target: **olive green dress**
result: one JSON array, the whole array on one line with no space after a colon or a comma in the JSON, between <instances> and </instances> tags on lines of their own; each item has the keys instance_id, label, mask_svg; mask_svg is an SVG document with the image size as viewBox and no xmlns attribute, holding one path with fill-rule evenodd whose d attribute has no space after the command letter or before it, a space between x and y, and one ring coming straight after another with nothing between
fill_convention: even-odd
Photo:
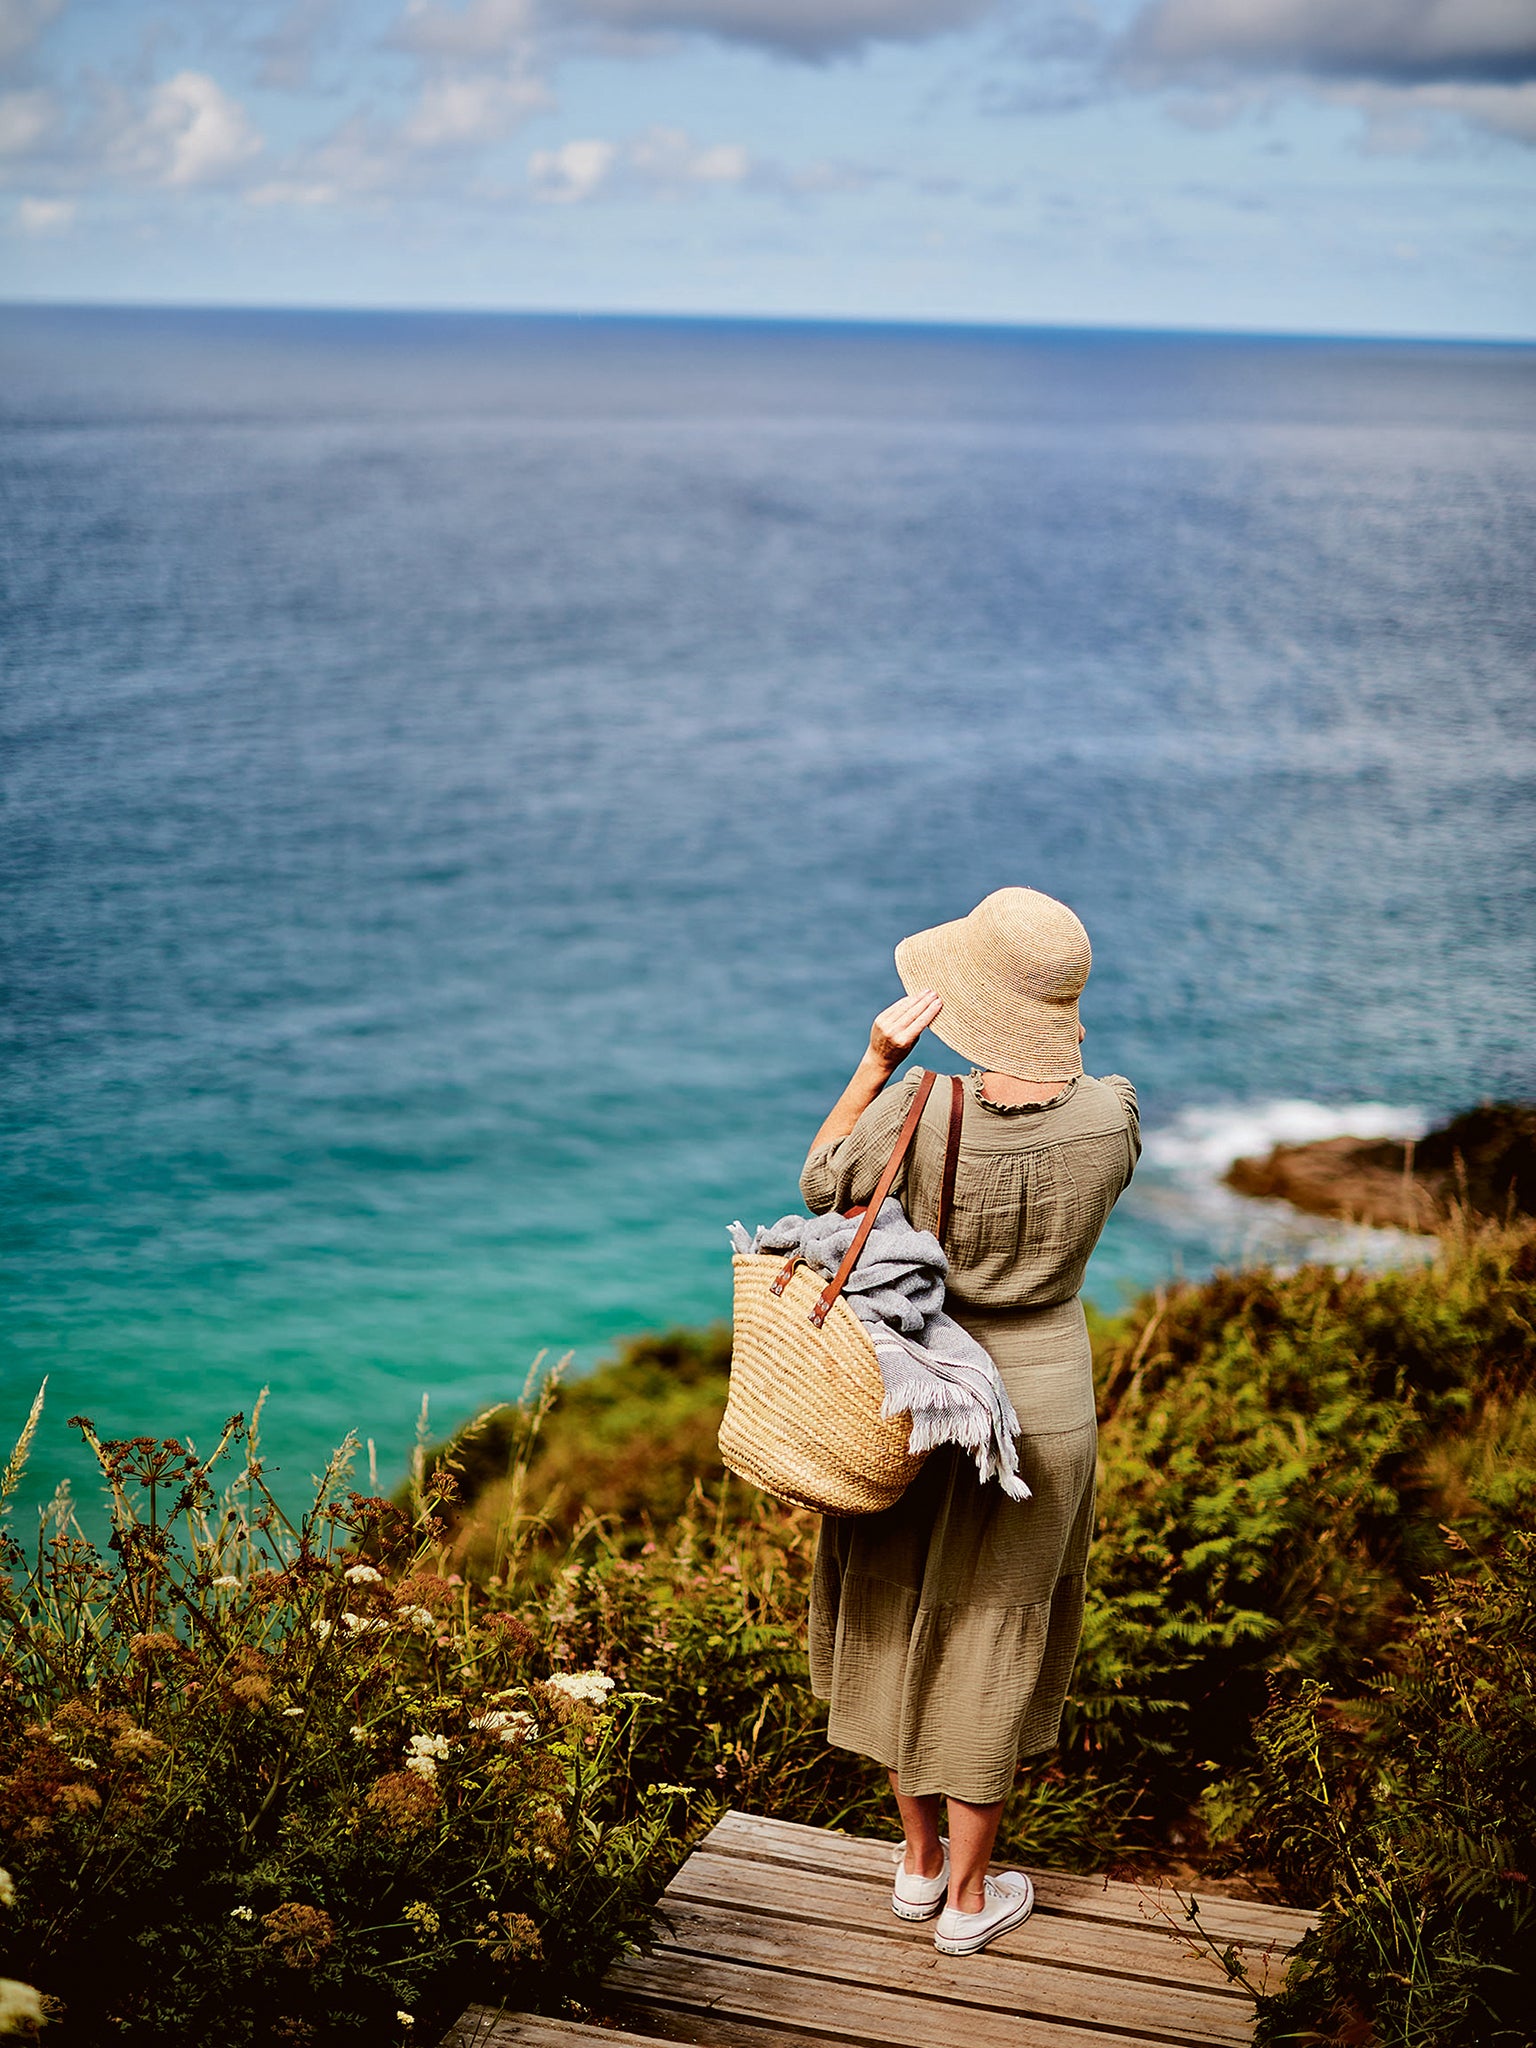
<instances>
[{"instance_id":1,"label":"olive green dress","mask_svg":"<svg viewBox=\"0 0 1536 2048\"><path fill-rule=\"evenodd\" d=\"M830 1702L829 1740L896 1770L903 1794L947 1794L978 1805L1005 1798L1019 1759L1054 1746L1080 1634L1095 1499L1096 1429L1088 1332L1078 1292L1088 1257L1141 1151L1135 1091L1123 1077L1079 1078L1049 1104L1018 1109L989 1103L974 1073L966 1089L959 1166L946 1247L950 1262L946 1307L995 1359L1020 1420L1020 1468L1033 1496L1020 1504L978 1480L971 1460L950 1446L933 1452L902 1499L881 1514L823 1520L811 1594L809 1648L812 1689ZM867 1201L909 1108L920 1070L915 1068L876 1099L846 1138L812 1151L800 1179L803 1196L815 1214ZM918 1227L934 1227L951 1090L935 1086L895 1189Z\"/></svg>"}]
</instances>

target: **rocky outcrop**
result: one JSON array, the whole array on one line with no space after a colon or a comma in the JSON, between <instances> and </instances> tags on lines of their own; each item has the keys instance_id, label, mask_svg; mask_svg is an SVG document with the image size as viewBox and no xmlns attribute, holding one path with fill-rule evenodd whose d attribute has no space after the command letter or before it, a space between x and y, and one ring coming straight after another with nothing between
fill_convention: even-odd
<instances>
[{"instance_id":1,"label":"rocky outcrop","mask_svg":"<svg viewBox=\"0 0 1536 2048\"><path fill-rule=\"evenodd\" d=\"M1264 1158L1240 1158L1225 1176L1228 1185L1246 1195L1283 1199L1308 1212L1427 1233L1441 1226L1457 1202L1479 1215L1536 1214L1536 1104L1504 1102L1479 1105L1417 1141L1335 1138L1307 1144L1277 1146Z\"/></svg>"}]
</instances>

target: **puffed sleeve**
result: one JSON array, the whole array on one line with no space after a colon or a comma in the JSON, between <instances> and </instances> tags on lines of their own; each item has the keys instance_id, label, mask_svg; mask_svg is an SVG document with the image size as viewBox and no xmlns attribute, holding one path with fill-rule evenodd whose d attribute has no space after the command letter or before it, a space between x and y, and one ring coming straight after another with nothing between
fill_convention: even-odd
<instances>
[{"instance_id":1,"label":"puffed sleeve","mask_svg":"<svg viewBox=\"0 0 1536 2048\"><path fill-rule=\"evenodd\" d=\"M867 1202L885 1167L910 1105L923 1069L914 1068L875 1098L846 1137L814 1148L807 1158L800 1177L801 1192L810 1214L824 1214Z\"/></svg>"},{"instance_id":2,"label":"puffed sleeve","mask_svg":"<svg viewBox=\"0 0 1536 2048\"><path fill-rule=\"evenodd\" d=\"M1142 1148L1139 1119L1139 1107L1135 1088L1126 1077L1118 1075L1103 1076L1106 1085L1114 1089L1125 1111L1131 1147L1131 1162L1133 1167L1140 1157Z\"/></svg>"}]
</instances>

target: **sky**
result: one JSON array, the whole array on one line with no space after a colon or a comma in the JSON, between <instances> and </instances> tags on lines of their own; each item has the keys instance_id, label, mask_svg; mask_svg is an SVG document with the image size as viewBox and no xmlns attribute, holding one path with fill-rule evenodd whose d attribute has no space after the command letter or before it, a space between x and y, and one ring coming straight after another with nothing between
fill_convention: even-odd
<instances>
[{"instance_id":1,"label":"sky","mask_svg":"<svg viewBox=\"0 0 1536 2048\"><path fill-rule=\"evenodd\" d=\"M1536 337L1536 0L0 0L0 298L37 301L628 311L1507 338Z\"/></svg>"}]
</instances>

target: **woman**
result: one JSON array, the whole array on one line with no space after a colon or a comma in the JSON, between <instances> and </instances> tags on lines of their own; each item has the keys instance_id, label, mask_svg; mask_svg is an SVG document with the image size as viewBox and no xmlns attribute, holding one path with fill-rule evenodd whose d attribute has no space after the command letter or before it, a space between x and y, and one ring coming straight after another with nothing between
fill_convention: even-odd
<instances>
[{"instance_id":1,"label":"woman","mask_svg":"<svg viewBox=\"0 0 1536 2048\"><path fill-rule=\"evenodd\" d=\"M949 1447L932 1453L904 1497L883 1514L824 1520L818 1544L809 1618L812 1688L830 1701L829 1740L886 1765L906 1836L891 1905L908 1920L939 1916L935 1944L946 1953L970 1954L1029 1915L1033 1891L1024 1873L985 1874L1018 1760L1054 1746L1078 1642L1094 1509L1096 1430L1090 1347L1079 1291L1088 1257L1140 1154L1136 1096L1128 1080L1084 1075L1077 1002L1092 959L1086 931L1068 907L1032 889L1005 888L964 917L903 940L895 961L908 995L874 1020L867 1053L811 1146L800 1187L815 1214L867 1202L909 1108L920 1070L885 1086L926 1028L974 1064L965 1097L958 1172L945 1245L949 1260L946 1308L994 1357L1020 1420L1020 1468L1033 1497L1018 1503L978 1479L968 1456ZM942 1174L950 1090L935 1088L896 1185L913 1222L932 1228ZM949 1847L939 1833L940 1797L948 1797Z\"/></svg>"}]
</instances>

